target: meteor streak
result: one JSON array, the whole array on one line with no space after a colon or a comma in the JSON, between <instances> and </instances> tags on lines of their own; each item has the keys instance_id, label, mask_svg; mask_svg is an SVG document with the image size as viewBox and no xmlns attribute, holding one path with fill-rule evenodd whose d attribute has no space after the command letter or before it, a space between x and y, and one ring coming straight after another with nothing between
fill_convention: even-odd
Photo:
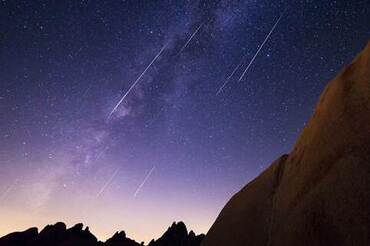
<instances>
[{"instance_id":1,"label":"meteor streak","mask_svg":"<svg viewBox=\"0 0 370 246\"><path fill-rule=\"evenodd\" d=\"M151 175L155 168L155 166L152 167L152 168L146 176L141 184L139 185L134 194L135 199L136 197L142 188L145 184L148 179Z\"/></svg>"},{"instance_id":2,"label":"meteor streak","mask_svg":"<svg viewBox=\"0 0 370 246\"><path fill-rule=\"evenodd\" d=\"M219 89L216 94L216 97L220 92L221 94L221 92L225 86L229 83L229 81L231 78L241 65L243 61L245 56L244 55L239 63L232 72L227 78L224 83Z\"/></svg>"},{"instance_id":3,"label":"meteor streak","mask_svg":"<svg viewBox=\"0 0 370 246\"><path fill-rule=\"evenodd\" d=\"M87 95L88 91L91 89L92 85L93 84L90 84L83 94L82 97L82 98L86 96L84 95Z\"/></svg>"},{"instance_id":4,"label":"meteor streak","mask_svg":"<svg viewBox=\"0 0 370 246\"><path fill-rule=\"evenodd\" d=\"M205 22L201 23L198 27L193 33L187 41L183 46L180 51L179 54L187 47L190 42L200 29L203 25L204 23Z\"/></svg>"},{"instance_id":5,"label":"meteor streak","mask_svg":"<svg viewBox=\"0 0 370 246\"><path fill-rule=\"evenodd\" d=\"M131 86L119 101L110 113L107 118L108 121L112 115L117 109L123 101L140 80L146 72L157 59L159 57L166 47L168 43L166 44L165 44L159 52L153 59L150 63L140 75Z\"/></svg>"},{"instance_id":6,"label":"meteor streak","mask_svg":"<svg viewBox=\"0 0 370 246\"><path fill-rule=\"evenodd\" d=\"M251 66L261 50L270 37L273 32L283 16L283 13L276 22L263 42L257 51L248 65L242 74L239 79L239 83L240 82L248 71Z\"/></svg>"},{"instance_id":7,"label":"meteor streak","mask_svg":"<svg viewBox=\"0 0 370 246\"><path fill-rule=\"evenodd\" d=\"M0 201L5 200L6 197L17 184L18 183L18 179L19 178L15 179L15 181L10 185L8 187L3 193L0 197Z\"/></svg>"},{"instance_id":8,"label":"meteor streak","mask_svg":"<svg viewBox=\"0 0 370 246\"><path fill-rule=\"evenodd\" d=\"M103 186L98 193L96 197L98 198L105 190L111 183L118 173L121 167L118 167L113 174L109 179Z\"/></svg>"},{"instance_id":9,"label":"meteor streak","mask_svg":"<svg viewBox=\"0 0 370 246\"><path fill-rule=\"evenodd\" d=\"M101 152L100 151L96 157L96 160L99 160L102 155L103 155L105 151L109 149L109 145L108 147L105 147Z\"/></svg>"}]
</instances>

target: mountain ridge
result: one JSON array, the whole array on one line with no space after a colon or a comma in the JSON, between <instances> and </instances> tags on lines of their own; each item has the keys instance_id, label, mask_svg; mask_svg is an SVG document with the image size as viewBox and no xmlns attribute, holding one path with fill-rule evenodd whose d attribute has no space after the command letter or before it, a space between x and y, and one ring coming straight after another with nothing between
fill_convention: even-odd
<instances>
[{"instance_id":1,"label":"mountain ridge","mask_svg":"<svg viewBox=\"0 0 370 246\"><path fill-rule=\"evenodd\" d=\"M66 225L62 222L58 222L55 224L46 226L38 233L38 228L33 227L21 232L14 232L6 235L0 238L0 246L37 246L35 245L48 246L57 245L64 246L71 245L91 246L95 245L104 246L135 246L144 245L144 242L139 243L134 240L127 237L125 232L123 231L116 232L112 237L103 242L99 241L89 230L88 226L84 229L82 223L79 223L67 229ZM196 234L192 231L188 232L185 224L181 221L179 222L174 222L161 237L156 240L153 239L147 246L199 246L205 234L194 235Z\"/></svg>"}]
</instances>

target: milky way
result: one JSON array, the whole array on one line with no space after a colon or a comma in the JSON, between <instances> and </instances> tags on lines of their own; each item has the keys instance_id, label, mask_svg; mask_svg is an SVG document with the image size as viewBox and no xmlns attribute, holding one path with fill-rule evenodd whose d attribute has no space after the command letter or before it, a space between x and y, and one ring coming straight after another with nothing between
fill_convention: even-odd
<instances>
[{"instance_id":1,"label":"milky way","mask_svg":"<svg viewBox=\"0 0 370 246\"><path fill-rule=\"evenodd\" d=\"M363 48L370 35L369 1L288 1L268 0L254 1L33 1L5 0L0 2L0 127L1 131L0 154L0 235L34 226L40 226L62 220L69 225L79 222L85 223L102 240L110 236L117 230L125 230L130 237L146 240L159 236L174 220L182 220L197 232L206 232L227 200L280 155L289 151L312 111L319 95L327 82ZM284 16L262 48L261 44L283 11ZM236 83L248 66L248 74L240 83ZM163 46L163 51L154 61Z\"/></svg>"}]
</instances>

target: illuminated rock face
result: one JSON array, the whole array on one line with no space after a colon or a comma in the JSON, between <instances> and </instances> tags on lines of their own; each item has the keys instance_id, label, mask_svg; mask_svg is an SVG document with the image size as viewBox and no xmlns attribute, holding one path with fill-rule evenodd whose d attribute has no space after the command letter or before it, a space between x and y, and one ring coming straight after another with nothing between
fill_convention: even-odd
<instances>
[{"instance_id":1,"label":"illuminated rock face","mask_svg":"<svg viewBox=\"0 0 370 246\"><path fill-rule=\"evenodd\" d=\"M320 98L315 111L309 122L303 130L291 153L281 157L259 176L247 185L228 202L207 234L201 246L239 246L244 245L248 246L261 245L267 246L306 245L370 245L370 58L370 42L353 62L328 84Z\"/></svg>"}]
</instances>

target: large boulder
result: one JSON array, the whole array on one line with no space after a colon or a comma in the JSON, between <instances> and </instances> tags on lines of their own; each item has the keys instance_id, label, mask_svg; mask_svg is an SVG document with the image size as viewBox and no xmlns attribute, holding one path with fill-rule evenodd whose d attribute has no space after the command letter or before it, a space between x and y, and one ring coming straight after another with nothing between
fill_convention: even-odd
<instances>
[{"instance_id":1,"label":"large boulder","mask_svg":"<svg viewBox=\"0 0 370 246\"><path fill-rule=\"evenodd\" d=\"M370 42L353 62L328 84L320 98L315 111L309 122L304 129L290 154L282 156L257 178L248 184L228 202L207 234L201 246L238 246L242 245L251 246L274 246L305 245L309 246L346 245L370 245L370 87Z\"/></svg>"}]
</instances>

